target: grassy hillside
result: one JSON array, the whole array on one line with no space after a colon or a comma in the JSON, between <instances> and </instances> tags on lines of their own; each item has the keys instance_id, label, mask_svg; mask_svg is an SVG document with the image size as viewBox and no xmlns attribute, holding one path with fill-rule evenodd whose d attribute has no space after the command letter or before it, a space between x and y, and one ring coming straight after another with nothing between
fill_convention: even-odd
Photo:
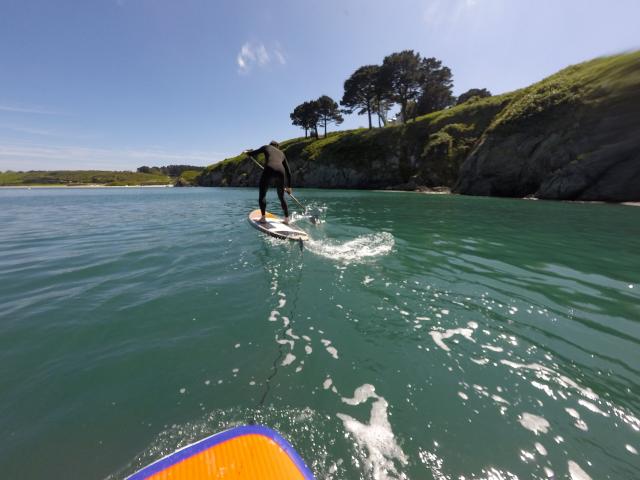
<instances>
[{"instance_id":1,"label":"grassy hillside","mask_svg":"<svg viewBox=\"0 0 640 480\"><path fill-rule=\"evenodd\" d=\"M527 88L501 95L472 101L418 118L405 124L370 130L364 129L335 132L323 139L299 138L281 142L294 174L294 185L333 188L407 188L462 185L461 192L484 195L524 196L536 192L553 173L568 163L596 158L591 153L631 138L639 138L640 100L640 51L593 60L569 67ZM256 186L260 171L243 154L207 167L197 179L201 186ZM603 162L596 164L593 175L588 171L579 172L584 178L607 174ZM639 149L633 144L624 150L609 148L633 162L628 153ZM484 189L485 182L494 182ZM482 161L472 161L480 156Z\"/></svg>"},{"instance_id":2,"label":"grassy hillside","mask_svg":"<svg viewBox=\"0 0 640 480\"><path fill-rule=\"evenodd\" d=\"M142 173L125 171L118 172L112 171L40 171L18 172L9 171L5 172L0 172L0 186L55 185L66 185L73 186L91 184L97 184L111 186L142 185L165 185L171 183L172 179L166 175Z\"/></svg>"},{"instance_id":3,"label":"grassy hillside","mask_svg":"<svg viewBox=\"0 0 640 480\"><path fill-rule=\"evenodd\" d=\"M496 116L512 100L514 93L481 99L421 117L404 125L395 125L371 130L365 129L350 130L330 133L326 138L297 138L282 142L281 146L290 162L298 186L378 188L411 182L427 185L452 185L455 181L461 163ZM258 180L259 171L245 155L241 154L210 166L201 173L199 180L200 185L247 185ZM335 178L335 174L341 170L348 169L350 178ZM321 165L325 174L314 175Z\"/></svg>"}]
</instances>

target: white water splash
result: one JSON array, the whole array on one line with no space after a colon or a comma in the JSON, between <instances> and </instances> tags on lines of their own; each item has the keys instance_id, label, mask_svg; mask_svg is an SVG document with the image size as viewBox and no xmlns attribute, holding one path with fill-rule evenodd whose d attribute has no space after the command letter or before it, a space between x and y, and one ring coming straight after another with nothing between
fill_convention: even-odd
<instances>
[{"instance_id":1,"label":"white water splash","mask_svg":"<svg viewBox=\"0 0 640 480\"><path fill-rule=\"evenodd\" d=\"M576 428L577 428L583 431L588 431L588 427L585 421L581 419L580 415L578 411L572 408L571 408L566 407L565 410L570 416L574 418Z\"/></svg>"},{"instance_id":2,"label":"white water splash","mask_svg":"<svg viewBox=\"0 0 640 480\"><path fill-rule=\"evenodd\" d=\"M286 366L294 362L296 358L296 356L290 353L287 353L287 354L281 365L284 366Z\"/></svg>"},{"instance_id":3,"label":"white water splash","mask_svg":"<svg viewBox=\"0 0 640 480\"><path fill-rule=\"evenodd\" d=\"M313 253L333 260L337 260L349 263L362 261L374 257L385 255L391 252L395 243L395 240L392 234L387 232L381 232L373 234L363 235L349 241L341 243L327 240L317 240L311 239L305 243L307 249Z\"/></svg>"},{"instance_id":4,"label":"white water splash","mask_svg":"<svg viewBox=\"0 0 640 480\"><path fill-rule=\"evenodd\" d=\"M524 364L502 359L500 363L515 369L533 370L538 378L547 381L552 380L564 388L572 388L579 392L584 397L595 401L599 400L599 396L589 388L580 385L575 381L564 375L559 374L550 368L538 363L534 363Z\"/></svg>"},{"instance_id":5,"label":"white water splash","mask_svg":"<svg viewBox=\"0 0 640 480\"><path fill-rule=\"evenodd\" d=\"M569 459L568 464L568 468L571 480L592 480L590 476L575 462Z\"/></svg>"},{"instance_id":6,"label":"white water splash","mask_svg":"<svg viewBox=\"0 0 640 480\"><path fill-rule=\"evenodd\" d=\"M580 405L595 413L597 413L605 417L609 417L610 415L606 412L605 412L600 409L595 405L594 404L583 399L579 399L578 402Z\"/></svg>"},{"instance_id":7,"label":"white water splash","mask_svg":"<svg viewBox=\"0 0 640 480\"><path fill-rule=\"evenodd\" d=\"M360 447L367 450L369 456L365 461L365 467L374 480L401 479L407 479L406 475L399 473L396 467L396 461L403 465L408 464L408 459L397 442L390 425L387 412L388 404L386 400L375 393L375 387L369 384L365 384L355 389L353 398L341 398L344 403L350 405L359 405L371 398L375 399L371 409L369 423L362 423L348 415L340 413L336 414L342 421L346 430L351 433Z\"/></svg>"},{"instance_id":8,"label":"white water splash","mask_svg":"<svg viewBox=\"0 0 640 480\"><path fill-rule=\"evenodd\" d=\"M538 453L543 456L546 456L547 454L548 453L546 449L541 443L537 442L534 445L535 448Z\"/></svg>"},{"instance_id":9,"label":"white water splash","mask_svg":"<svg viewBox=\"0 0 640 480\"><path fill-rule=\"evenodd\" d=\"M468 325L469 328L462 328L450 329L443 331L438 331L434 330L429 332L435 343L441 348L446 351L450 351L450 348L445 344L443 340L447 339L455 335L461 335L473 342L475 341L472 337L474 331L477 327L477 323L473 322L469 322Z\"/></svg>"},{"instance_id":10,"label":"white water splash","mask_svg":"<svg viewBox=\"0 0 640 480\"><path fill-rule=\"evenodd\" d=\"M550 425L548 421L543 417L533 414L527 412L523 412L518 418L519 423L526 429L531 431L538 436L538 433L547 433L549 429Z\"/></svg>"},{"instance_id":11,"label":"white water splash","mask_svg":"<svg viewBox=\"0 0 640 480\"><path fill-rule=\"evenodd\" d=\"M503 352L503 348L501 347L496 346L488 344L484 344L486 345L482 345L482 348L496 352Z\"/></svg>"},{"instance_id":12,"label":"white water splash","mask_svg":"<svg viewBox=\"0 0 640 480\"><path fill-rule=\"evenodd\" d=\"M325 339L321 339L321 343L325 346L326 351L335 359L338 359L338 352L336 348L330 344L332 344L333 343L329 340Z\"/></svg>"}]
</instances>

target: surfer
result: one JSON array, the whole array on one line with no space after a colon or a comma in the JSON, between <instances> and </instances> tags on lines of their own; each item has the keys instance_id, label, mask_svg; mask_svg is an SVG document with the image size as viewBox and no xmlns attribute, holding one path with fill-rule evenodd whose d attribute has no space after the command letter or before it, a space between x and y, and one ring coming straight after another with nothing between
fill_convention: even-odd
<instances>
[{"instance_id":1,"label":"surfer","mask_svg":"<svg viewBox=\"0 0 640 480\"><path fill-rule=\"evenodd\" d=\"M266 210L266 194L272 179L273 179L276 186L278 196L285 216L284 221L285 225L289 223L288 206L284 194L285 190L291 195L291 176L290 171L285 154L279 148L279 144L275 141L271 141L269 145L266 145L256 150L247 150L244 152L250 156L254 156L263 153L266 160L262 175L259 184L259 204L261 212L261 217L259 222L264 223Z\"/></svg>"}]
</instances>

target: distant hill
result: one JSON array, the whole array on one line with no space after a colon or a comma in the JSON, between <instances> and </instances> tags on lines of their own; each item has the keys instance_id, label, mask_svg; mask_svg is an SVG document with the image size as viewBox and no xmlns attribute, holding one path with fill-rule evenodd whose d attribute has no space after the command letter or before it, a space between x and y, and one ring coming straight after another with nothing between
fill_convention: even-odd
<instances>
[{"instance_id":1,"label":"distant hill","mask_svg":"<svg viewBox=\"0 0 640 480\"><path fill-rule=\"evenodd\" d=\"M92 184L110 186L143 185L164 185L173 183L173 179L166 175L124 171L54 171L0 172L0 186L22 186L47 185L52 186L59 185L76 186Z\"/></svg>"}]
</instances>

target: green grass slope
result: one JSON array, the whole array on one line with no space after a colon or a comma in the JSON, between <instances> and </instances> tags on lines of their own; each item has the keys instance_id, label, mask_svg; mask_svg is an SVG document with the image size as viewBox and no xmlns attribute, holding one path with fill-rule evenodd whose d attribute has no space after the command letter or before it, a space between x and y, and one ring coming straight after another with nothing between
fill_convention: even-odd
<instances>
[{"instance_id":1,"label":"green grass slope","mask_svg":"<svg viewBox=\"0 0 640 480\"><path fill-rule=\"evenodd\" d=\"M8 171L6 172L0 172L0 186L61 185L74 186L96 184L110 186L145 185L165 185L171 183L171 178L165 175L123 171L118 172L114 171L38 171L18 172Z\"/></svg>"}]
</instances>

